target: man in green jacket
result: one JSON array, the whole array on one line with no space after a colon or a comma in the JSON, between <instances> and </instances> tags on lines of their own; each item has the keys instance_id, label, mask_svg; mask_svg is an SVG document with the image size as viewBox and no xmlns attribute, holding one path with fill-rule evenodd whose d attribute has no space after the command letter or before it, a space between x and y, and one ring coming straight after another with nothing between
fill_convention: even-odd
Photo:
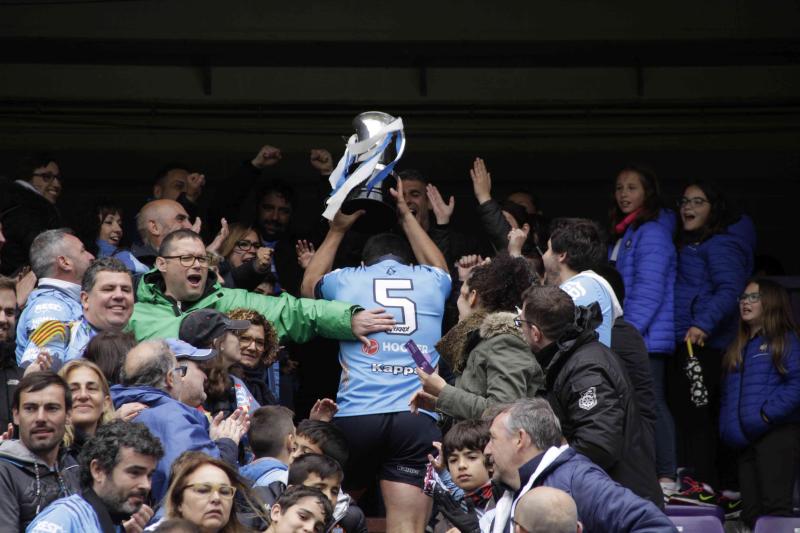
<instances>
[{"instance_id":1,"label":"man in green jacket","mask_svg":"<svg viewBox=\"0 0 800 533\"><path fill-rule=\"evenodd\" d=\"M285 292L278 297L267 296L238 289L222 288L213 273L209 276L208 257L201 237L189 229L179 229L167 235L160 246L154 269L143 276L136 291L137 300L128 327L139 341L151 338L177 338L180 324L184 316L197 309L212 308L224 313L239 307L256 310L267 318L274 326L281 340L288 338L300 344L317 335L343 340L359 340L368 345L366 335L391 329L395 323L393 317L382 309L365 310L357 306L341 302L296 298Z\"/></svg>"}]
</instances>

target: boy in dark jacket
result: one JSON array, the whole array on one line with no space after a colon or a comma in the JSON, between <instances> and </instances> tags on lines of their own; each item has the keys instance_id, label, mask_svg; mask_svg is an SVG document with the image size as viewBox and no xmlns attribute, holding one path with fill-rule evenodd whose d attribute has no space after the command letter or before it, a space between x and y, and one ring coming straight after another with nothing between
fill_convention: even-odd
<instances>
[{"instance_id":1,"label":"boy in dark jacket","mask_svg":"<svg viewBox=\"0 0 800 533\"><path fill-rule=\"evenodd\" d=\"M349 496L340 490L344 475L342 468L338 462L329 456L312 453L306 453L293 462L289 471L289 486L302 485L318 488L328 497L334 509L332 524L327 530L333 533L367 533L366 520L362 511L354 504Z\"/></svg>"},{"instance_id":2,"label":"boy in dark jacket","mask_svg":"<svg viewBox=\"0 0 800 533\"><path fill-rule=\"evenodd\" d=\"M346 464L349 454L346 438L341 430L332 423L319 420L307 420L300 421L297 427L296 448L293 456L294 462L289 474L289 483L293 484L293 473L296 464L303 456L319 454L335 461L340 465ZM348 494L340 490L336 502L331 498L331 502L334 507L334 517L333 526L329 529L335 533L347 532L367 533L365 515ZM302 484L310 484L303 479Z\"/></svg>"},{"instance_id":3,"label":"boy in dark jacket","mask_svg":"<svg viewBox=\"0 0 800 533\"><path fill-rule=\"evenodd\" d=\"M444 437L441 448L442 452L440 456L433 464L443 485L449 489L449 495L434 489L434 498L442 515L434 527L435 532L445 532L459 525L457 518L448 511L456 504L463 509L474 509L477 517L481 517L488 511L494 508L495 501L488 458L484 455L484 450L489 441L489 425L483 420L465 420L454 425Z\"/></svg>"}]
</instances>

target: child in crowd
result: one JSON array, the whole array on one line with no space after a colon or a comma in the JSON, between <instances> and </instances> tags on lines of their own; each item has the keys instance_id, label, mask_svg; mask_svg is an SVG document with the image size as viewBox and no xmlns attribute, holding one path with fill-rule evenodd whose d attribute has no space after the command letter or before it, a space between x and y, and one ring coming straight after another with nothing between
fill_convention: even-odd
<instances>
[{"instance_id":1,"label":"child in crowd","mask_svg":"<svg viewBox=\"0 0 800 533\"><path fill-rule=\"evenodd\" d=\"M319 489L328 497L334 509L332 521L328 530L333 533L367 533L366 520L363 512L354 504L349 496L341 491L341 486L344 474L342 468L338 462L329 456L312 453L308 453L297 458L292 464L289 471L289 486L301 485Z\"/></svg>"},{"instance_id":2,"label":"child in crowd","mask_svg":"<svg viewBox=\"0 0 800 533\"><path fill-rule=\"evenodd\" d=\"M341 467L348 460L349 452L346 439L342 431L332 423L316 420L303 420L298 424L296 438L296 448L294 453L292 467L289 474L289 483L294 485L293 477L295 470L294 465L308 456L316 457L321 455L339 465L339 472L343 474ZM349 532L366 533L366 523L364 513L355 503L349 495L339 490L337 499L330 498L335 508L333 525L331 530L336 533ZM324 477L321 466L311 470L316 476ZM303 480L297 483L311 484L306 476L302 476ZM298 468L304 468L302 461ZM341 478L338 485L341 486Z\"/></svg>"},{"instance_id":3,"label":"child in crowd","mask_svg":"<svg viewBox=\"0 0 800 533\"><path fill-rule=\"evenodd\" d=\"M483 420L465 420L454 425L444 437L442 444L433 444L442 451L437 458L430 457L439 484L450 490L450 499L461 505L463 510L474 507L479 519L487 511L494 508L495 500L492 490L490 466L483 452L490 438L489 427ZM446 532L454 526L441 514L437 518L434 532Z\"/></svg>"},{"instance_id":4,"label":"child in crowd","mask_svg":"<svg viewBox=\"0 0 800 533\"><path fill-rule=\"evenodd\" d=\"M346 437L340 428L329 422L306 419L298 423L296 434L296 447L293 455L294 459L307 453L323 454L336 460L340 465L344 466L348 460L349 452Z\"/></svg>"},{"instance_id":5,"label":"child in crowd","mask_svg":"<svg viewBox=\"0 0 800 533\"><path fill-rule=\"evenodd\" d=\"M254 488L263 487L273 493L275 497L262 499L273 501L284 489L288 481L288 467L292 460L292 453L295 447L295 430L292 411L282 406L263 406L251 413L250 426L247 436L255 458L254 461L240 468L240 474L252 482Z\"/></svg>"},{"instance_id":6,"label":"child in crowd","mask_svg":"<svg viewBox=\"0 0 800 533\"><path fill-rule=\"evenodd\" d=\"M303 486L294 486L285 491L270 509L270 524L266 533L294 533L298 531L310 531L319 532L327 530L332 514L331 504L322 492L315 488Z\"/></svg>"}]
</instances>

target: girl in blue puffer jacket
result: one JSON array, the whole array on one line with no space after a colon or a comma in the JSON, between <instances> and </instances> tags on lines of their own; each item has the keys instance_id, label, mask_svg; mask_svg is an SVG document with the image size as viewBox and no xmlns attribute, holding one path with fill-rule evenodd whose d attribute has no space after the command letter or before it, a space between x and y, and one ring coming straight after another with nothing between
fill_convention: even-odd
<instances>
[{"instance_id":1,"label":"girl in blue puffer jacket","mask_svg":"<svg viewBox=\"0 0 800 533\"><path fill-rule=\"evenodd\" d=\"M679 201L681 229L677 236L678 258L674 308L676 355L668 380L670 384L670 407L676 420L679 464L691 468L695 478L716 487L729 480L717 472L717 465L725 466L733 461L717 460L719 443L717 430L719 407L719 395L722 355L734 337L738 320L738 299L752 271L754 243L745 232L738 231L739 225L748 223L744 216L734 225L726 202L718 188L710 183L695 181L686 187ZM688 355L687 341L693 345L693 353L702 368L703 380L708 393L706 405L698 406L691 401L691 386L684 370Z\"/></svg>"},{"instance_id":2,"label":"girl in blue puffer jacket","mask_svg":"<svg viewBox=\"0 0 800 533\"><path fill-rule=\"evenodd\" d=\"M666 364L674 350L674 326L673 303L676 268L676 253L672 238L675 223L673 214L662 209L657 178L652 172L640 167L629 167L622 170L616 180L614 203L610 213L613 244L610 249L610 259L622 276L625 288L623 307L625 319L634 325L644 338L649 354L655 389L657 413L656 426L656 467L661 482L674 488L676 469L674 422L667 406L664 387Z\"/></svg>"},{"instance_id":3,"label":"girl in blue puffer jacket","mask_svg":"<svg viewBox=\"0 0 800 533\"><path fill-rule=\"evenodd\" d=\"M787 292L775 282L760 277L750 281L739 299L740 322L737 335L724 357L723 366L725 373L722 387L720 430L723 441L730 446L740 449L738 468L742 499L742 518L751 528L759 515L791 515L794 482L800 463L800 342L793 319Z\"/></svg>"}]
</instances>

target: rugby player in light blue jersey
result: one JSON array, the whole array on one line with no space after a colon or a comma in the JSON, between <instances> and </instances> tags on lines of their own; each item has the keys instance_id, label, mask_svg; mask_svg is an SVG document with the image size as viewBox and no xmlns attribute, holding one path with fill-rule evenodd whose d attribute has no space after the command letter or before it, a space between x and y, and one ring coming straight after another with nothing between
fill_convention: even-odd
<instances>
[{"instance_id":1,"label":"rugby player in light blue jersey","mask_svg":"<svg viewBox=\"0 0 800 533\"><path fill-rule=\"evenodd\" d=\"M433 452L432 442L442 438L433 413L416 415L409 412L409 399L419 387L415 361L403 345L412 338L435 367L439 359L433 345L440 339L445 302L451 290L451 281L444 256L417 221L403 198L402 183L398 182L397 190L390 189L397 202L399 223L409 242L400 236L388 233L372 236L364 246L361 266L331 271L336 252L345 234L363 212L346 215L337 212L326 238L307 267L301 288L302 296L329 299L344 299L367 308L381 306L394 316L396 323L391 331L370 335L367 343L341 341L339 355L342 371L337 399L339 408L334 421L346 434L350 446L350 460L346 468L345 480L349 491L364 490L377 476L385 502L388 531L423 531L427 520L432 500L421 491L429 453Z\"/></svg>"},{"instance_id":2,"label":"rugby player in light blue jersey","mask_svg":"<svg viewBox=\"0 0 800 533\"><path fill-rule=\"evenodd\" d=\"M599 227L591 220L575 218L556 219L552 226L547 250L542 257L545 270L545 283L549 285L557 285L571 297L576 305L587 306L596 301L600 305L603 319L597 330L600 342L610 348L611 344L611 334L615 319L622 315L622 309L612 289L606 280L591 270L606 260L606 249L602 239Z\"/></svg>"}]
</instances>

